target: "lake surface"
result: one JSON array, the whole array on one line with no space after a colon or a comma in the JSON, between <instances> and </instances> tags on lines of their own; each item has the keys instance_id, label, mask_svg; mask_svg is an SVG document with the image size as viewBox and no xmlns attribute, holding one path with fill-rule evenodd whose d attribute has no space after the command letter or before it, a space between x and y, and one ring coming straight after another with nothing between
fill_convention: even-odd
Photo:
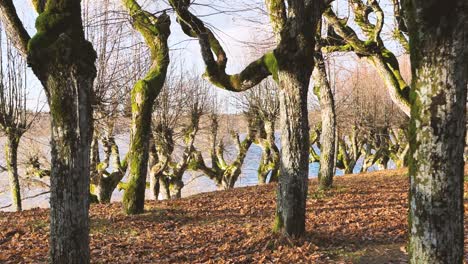
<instances>
[{"instance_id":1,"label":"lake surface","mask_svg":"<svg viewBox=\"0 0 468 264\"><path fill-rule=\"evenodd\" d=\"M242 173L235 186L239 187L256 185L258 183L257 174L257 168L261 157L262 149L256 145L252 145L248 152L242 169ZM182 190L182 197L185 197L205 192L217 191L217 188L213 181L198 172L187 172L184 176L184 180L185 186ZM8 184L8 178L5 172L0 175L0 208L10 204L11 202ZM45 194L34 198L23 200L23 209L29 209L37 207L45 208L49 207L49 195ZM48 190L43 188L31 187L22 187L22 198L30 197L41 193ZM121 156L124 156L128 150L128 135L120 135L116 137L116 141L120 148ZM309 178L313 178L317 177L318 169L318 163L311 163L309 166ZM112 201L121 201L124 192L116 190L112 197ZM226 149L227 156L231 153L235 153L235 148L231 146ZM354 172L359 172L362 165L362 161L360 161L355 168ZM148 189L146 194L147 199L153 199ZM342 170L337 170L335 175L339 176L343 175ZM13 209L9 207L0 210L5 211L9 211ZM370 171L377 170L375 165L368 170ZM277 135L277 143L279 147L279 138Z\"/></svg>"}]
</instances>

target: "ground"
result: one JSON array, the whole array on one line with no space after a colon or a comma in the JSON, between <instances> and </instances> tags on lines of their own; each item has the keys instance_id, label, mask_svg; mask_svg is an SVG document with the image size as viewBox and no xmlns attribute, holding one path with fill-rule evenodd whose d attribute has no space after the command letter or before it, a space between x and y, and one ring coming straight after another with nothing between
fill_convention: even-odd
<instances>
[{"instance_id":1,"label":"ground","mask_svg":"<svg viewBox=\"0 0 468 264\"><path fill-rule=\"evenodd\" d=\"M334 190L324 192L317 191L317 181L311 179L307 204L307 235L301 240L286 239L270 232L275 208L275 185L240 188L228 191L207 193L175 201L147 201L147 213L136 216L125 216L119 203L107 205L92 205L90 210L91 220L91 262L96 263L367 263L406 263L407 219L407 200L408 180L405 170L391 170L336 178ZM42 263L47 261L48 239L48 211L44 209L36 209L18 213L0 213L0 263Z\"/></svg>"}]
</instances>

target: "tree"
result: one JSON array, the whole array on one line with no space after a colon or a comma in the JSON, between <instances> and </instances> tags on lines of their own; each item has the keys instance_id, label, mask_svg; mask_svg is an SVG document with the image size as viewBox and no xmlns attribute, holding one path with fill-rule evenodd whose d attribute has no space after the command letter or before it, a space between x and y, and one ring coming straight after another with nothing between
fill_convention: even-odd
<instances>
[{"instance_id":1,"label":"tree","mask_svg":"<svg viewBox=\"0 0 468 264\"><path fill-rule=\"evenodd\" d=\"M389 142L390 146L389 151L390 158L395 164L397 168L407 167L409 149L408 134L407 127L403 128L394 128L390 129L390 137Z\"/></svg>"},{"instance_id":2,"label":"tree","mask_svg":"<svg viewBox=\"0 0 468 264\"><path fill-rule=\"evenodd\" d=\"M365 4L363 0L347 0L354 14L354 21L366 39L363 41L353 28L349 24L349 17L345 18L339 18L330 6L324 12L324 16L326 20L331 26L328 32L327 38L321 40L321 44L326 52L354 52L358 57L366 59L377 71L384 81L388 91L393 101L405 114L410 115L409 86L402 76L398 61L393 53L387 49L381 36L385 20L384 12L377 0L369 0ZM400 26L402 24L397 22L397 26L394 36L401 42L403 47L407 48L408 44L404 33L406 32L405 28ZM400 10L398 0L393 0L395 16L400 20Z\"/></svg>"},{"instance_id":3,"label":"tree","mask_svg":"<svg viewBox=\"0 0 468 264\"><path fill-rule=\"evenodd\" d=\"M123 200L124 211L128 214L138 214L144 212L144 204L149 152L149 146L151 131L151 117L154 103L164 84L169 63L169 57L168 38L170 34L170 17L164 12L158 16L143 10L136 0L123 0L123 3L127 9L132 19L134 28L140 32L144 39L150 50L151 62L151 66L146 76L137 82L131 92L131 108L132 114L130 144L130 149L128 154L129 164L129 175L128 182L125 186L125 190Z\"/></svg>"},{"instance_id":4,"label":"tree","mask_svg":"<svg viewBox=\"0 0 468 264\"><path fill-rule=\"evenodd\" d=\"M33 1L34 6L39 15L36 21L37 32L33 38L29 36L18 16L12 1L6 0L0 2L1 19L7 27L8 36L23 55L27 57L28 63L42 84L46 92L50 110L52 131L51 142L51 153L52 159L51 178L50 217L51 221L50 232L50 262L55 263L89 263L89 220L88 216L89 200L89 162L90 146L92 135L92 113L91 106L93 81L96 74L94 63L96 59L96 54L91 44L85 39L81 17L81 8L80 1L72 0L63 0Z\"/></svg>"},{"instance_id":5,"label":"tree","mask_svg":"<svg viewBox=\"0 0 468 264\"><path fill-rule=\"evenodd\" d=\"M206 84L198 77L186 78L182 77L189 74L184 73L179 76L178 80L174 78L168 77L166 84L157 100L153 115L153 144L150 148L150 188L153 193L154 198L158 200L161 184L165 191L166 199L176 199L181 198L181 191L184 186L183 178L184 174L189 167L190 160L195 150L194 146L195 138L199 130L201 119L205 113L207 106L207 97ZM181 156L177 162L176 148L177 141L182 141L184 145Z\"/></svg>"},{"instance_id":6,"label":"tree","mask_svg":"<svg viewBox=\"0 0 468 264\"><path fill-rule=\"evenodd\" d=\"M332 91L326 69L325 62L321 49L320 43L318 40L316 44L314 57L315 63L315 67L313 72L314 88L314 94L319 98L321 119L320 148L320 167L318 175L319 185L319 189L328 189L332 187L335 170L336 157L335 156L336 134L336 117L334 97ZM321 26L320 26L317 34L321 35Z\"/></svg>"},{"instance_id":7,"label":"tree","mask_svg":"<svg viewBox=\"0 0 468 264\"><path fill-rule=\"evenodd\" d=\"M361 132L356 125L353 125L350 130L349 135L343 134L341 131L338 136L338 145L337 162L336 167L343 170L345 174L352 174L357 163L362 155L362 151L365 145L365 138L363 137Z\"/></svg>"},{"instance_id":8,"label":"tree","mask_svg":"<svg viewBox=\"0 0 468 264\"><path fill-rule=\"evenodd\" d=\"M86 1L84 5L86 33L87 37L93 44L97 52L96 66L97 70L97 76L94 82L94 93L93 116L95 122L91 156L91 192L100 203L109 203L113 192L127 172L128 164L126 156L121 159L120 151L115 141L116 125L125 114L125 103L129 100L130 86L140 79L143 72L139 66L143 61L144 54L140 43L135 44L134 30L129 27L123 11L118 2L107 0L101 1ZM98 153L101 145L104 156L102 160ZM129 48L128 42L132 43Z\"/></svg>"},{"instance_id":9,"label":"tree","mask_svg":"<svg viewBox=\"0 0 468 264\"><path fill-rule=\"evenodd\" d=\"M113 127L109 127L106 133L101 136L104 155L104 160L100 161L99 150L99 141L97 136L94 137L91 147L92 150L91 155L91 194L96 196L97 201L100 203L110 203L112 194L119 184L122 179L125 175L128 167L127 157L124 157L121 161L119 148L115 141L113 133Z\"/></svg>"},{"instance_id":10,"label":"tree","mask_svg":"<svg viewBox=\"0 0 468 264\"><path fill-rule=\"evenodd\" d=\"M3 33L0 27L0 131L6 135L5 152L6 168L9 178L12 201L15 211L22 211L21 195L18 168L18 149L21 137L31 126L34 120L34 116L27 110L27 79L26 62L11 45L8 40L3 45L2 37Z\"/></svg>"},{"instance_id":11,"label":"tree","mask_svg":"<svg viewBox=\"0 0 468 264\"><path fill-rule=\"evenodd\" d=\"M194 170L198 170L204 173L209 178L213 180L219 189L223 189L225 190L234 188L234 186L242 172L242 167L248 151L254 140L255 136L252 119L247 120L248 124L247 128L247 132L244 139L240 141L240 135L232 130L230 132L233 141L237 149L237 153L231 162L228 162L225 156L225 151L226 147L223 138L219 138L219 124L220 116L214 108L209 116L210 122L211 150L210 148L211 168L206 164L200 150L196 150L192 153L192 157L190 163L190 169Z\"/></svg>"},{"instance_id":12,"label":"tree","mask_svg":"<svg viewBox=\"0 0 468 264\"><path fill-rule=\"evenodd\" d=\"M399 162L398 158L404 149L404 138L394 136L391 131L407 126L407 117L394 103L385 91L386 90L384 82L380 79L377 72L371 68L358 64L351 73L349 77L343 79L344 86L338 85L337 97L340 101L338 108L337 115L339 131L338 168L343 169L348 173L352 173L360 158L362 162L361 172L367 171L372 165L377 165L381 168L386 168L390 159Z\"/></svg>"},{"instance_id":13,"label":"tree","mask_svg":"<svg viewBox=\"0 0 468 264\"><path fill-rule=\"evenodd\" d=\"M411 98L410 147L409 176L410 174L409 221L410 236L409 251L411 263L462 263L464 252L464 228L463 173L464 169L463 152L466 127L465 128L468 64L468 47L466 43L468 32L468 2L463 0L435 1L405 0L403 5L410 38L411 61L413 74Z\"/></svg>"},{"instance_id":14,"label":"tree","mask_svg":"<svg viewBox=\"0 0 468 264\"><path fill-rule=\"evenodd\" d=\"M269 175L271 176L269 182L277 182L279 177L280 156L280 152L275 141L275 137L276 123L279 116L279 104L278 89L276 85L271 79L267 79L256 87L244 93L240 102L241 105L244 109L244 116L253 123L253 128L255 133L254 142L262 148L262 153L257 172L258 180L259 184L265 184Z\"/></svg>"},{"instance_id":15,"label":"tree","mask_svg":"<svg viewBox=\"0 0 468 264\"><path fill-rule=\"evenodd\" d=\"M267 0L266 4L277 43L276 48L250 64L238 74L230 75L226 73L227 57L220 43L215 36L189 9L190 1L180 0L169 0L170 4L176 11L179 23L185 33L189 36L197 38L201 47L201 53L206 66L205 76L214 84L224 89L237 92L244 91L256 85L270 74L278 83L280 90L280 127L282 138L280 178L279 183L275 229L291 236L303 236L305 229L305 209L308 185L308 117L307 100L308 88L314 64L313 60L314 34L322 13L322 7L326 1L309 1L291 0L286 3L282 0Z\"/></svg>"}]
</instances>

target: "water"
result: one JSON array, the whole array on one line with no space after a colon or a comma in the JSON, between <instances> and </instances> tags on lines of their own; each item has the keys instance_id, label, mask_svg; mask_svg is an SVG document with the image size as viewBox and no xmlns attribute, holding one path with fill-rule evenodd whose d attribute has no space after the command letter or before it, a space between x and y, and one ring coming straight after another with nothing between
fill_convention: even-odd
<instances>
[{"instance_id":1,"label":"water","mask_svg":"<svg viewBox=\"0 0 468 264\"><path fill-rule=\"evenodd\" d=\"M242 173L234 187L252 186L258 184L257 173L257 168L261 157L262 149L258 146L253 144L249 150L242 168ZM207 192L216 191L217 188L213 181L198 172L185 172L184 179L185 186L182 190L182 197L186 197L200 193ZM0 208L10 204L11 202L8 184L8 178L6 173L2 173L0 179ZM37 207L46 208L49 206L49 194L45 194L37 197L27 199L23 201L23 209L29 209ZM47 189L35 187L29 187L25 186L22 190L22 198L31 197L46 191ZM124 156L128 150L128 135L121 135L116 137L116 141L119 147L122 156ZM319 167L317 162L309 164L309 178L317 177ZM112 197L112 201L121 201L124 192L116 189ZM231 154L235 153L233 145L226 150L227 158ZM359 161L353 172L357 173L361 170L362 161ZM146 190L146 197L153 198L149 190ZM336 175L340 176L344 173L340 170L336 170ZM377 166L372 166L369 171L377 170ZM0 209L6 211L12 210L12 207ZM277 144L280 145L279 136L277 136Z\"/></svg>"}]
</instances>

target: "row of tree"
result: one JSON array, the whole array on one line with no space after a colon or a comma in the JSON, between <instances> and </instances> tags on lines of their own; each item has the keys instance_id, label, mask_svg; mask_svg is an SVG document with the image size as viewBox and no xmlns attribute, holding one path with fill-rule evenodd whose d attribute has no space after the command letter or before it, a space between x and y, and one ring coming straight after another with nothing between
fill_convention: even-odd
<instances>
[{"instance_id":1,"label":"row of tree","mask_svg":"<svg viewBox=\"0 0 468 264\"><path fill-rule=\"evenodd\" d=\"M359 127L366 127L366 119L353 124L347 136L336 132L335 102L322 53L351 52L367 60L379 73L396 105L411 118L408 134L409 148L408 161L411 181L410 202L410 254L412 263L428 262L461 263L463 256L463 156L468 52L465 44L467 23L467 1L433 1L405 0L403 9L398 1L393 1L396 24L395 35L411 53L412 77L411 89L402 76L397 58L386 48L381 36L384 26L384 11L376 0L349 0L353 21L358 26L359 34L354 30L348 17L341 19L330 5L331 1L267 0L265 6L271 22L275 45L272 50L246 66L239 74L226 74L227 55L217 37L191 9L191 1L169 0L169 6L182 30L188 36L198 39L206 69L205 78L217 87L236 92L247 91L271 75L278 87L279 127L281 135L280 155L271 147L274 140L274 121L257 120L258 114L250 115L247 136L241 141L239 135L233 135L240 153L230 165L223 156L224 145L218 140L216 115L210 115L212 131L211 166L207 167L193 143L204 107L198 98L187 103L189 124L182 132L185 149L179 162L173 161L174 133L165 110L153 125L152 119L155 103L160 99L158 106L164 105L164 88L169 66L169 46L171 17L162 8L160 12L149 12L143 9L136 0L123 0L123 5L131 18L134 29L141 34L149 60L147 66L136 65L134 85L130 92L130 149L124 159L120 160L113 135L113 127L93 125L94 115L105 120L106 116L92 109L98 94L107 99L106 78L96 78L112 73L101 56L107 56L106 43L115 43L108 39L121 33L97 35L103 44L97 53L88 39L83 24L81 0L46 0L32 1L39 15L36 21L36 34L31 38L18 16L12 0L0 1L1 17L11 42L24 57L46 91L51 117L51 225L50 254L52 263L89 263L89 219L88 214L91 180L102 200L110 198L109 190L119 183L124 171L128 170L128 181L121 187L125 189L123 204L127 214L143 213L148 162L151 155L152 186L155 191L161 186L176 197L180 196L181 171L189 167L200 170L226 188L232 187L240 173L240 168L247 149L255 141L264 142L264 164L279 181L275 230L297 237L304 234L310 145L307 94L313 70L317 95L321 106L321 130L315 137L320 139L320 183L325 188L330 188L335 166L350 169L360 153L366 153L370 164L386 164L391 155L387 149L403 134L399 131L388 137L393 127L383 126L364 132ZM107 156L101 161L95 147L101 140ZM322 16L329 26L322 30ZM100 62L104 64L105 71L99 71ZM103 89L95 89L97 80ZM279 158L279 165L271 166Z\"/></svg>"}]
</instances>

